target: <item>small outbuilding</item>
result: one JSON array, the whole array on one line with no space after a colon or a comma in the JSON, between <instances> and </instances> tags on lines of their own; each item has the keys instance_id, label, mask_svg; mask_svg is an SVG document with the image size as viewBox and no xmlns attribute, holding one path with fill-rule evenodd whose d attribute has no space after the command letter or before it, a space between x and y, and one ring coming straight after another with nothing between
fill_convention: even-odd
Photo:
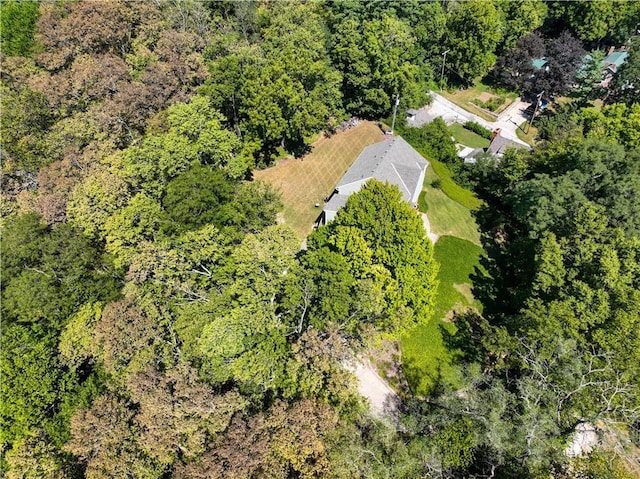
<instances>
[{"instance_id":1,"label":"small outbuilding","mask_svg":"<svg viewBox=\"0 0 640 479\"><path fill-rule=\"evenodd\" d=\"M407 121L411 122L415 121L416 117L418 113L418 110L412 109L408 109L407 112Z\"/></svg>"},{"instance_id":2,"label":"small outbuilding","mask_svg":"<svg viewBox=\"0 0 640 479\"><path fill-rule=\"evenodd\" d=\"M548 72L549 68L547 64L548 63L546 58L536 58L538 59L534 59L530 62L535 70L543 70L543 69Z\"/></svg>"}]
</instances>

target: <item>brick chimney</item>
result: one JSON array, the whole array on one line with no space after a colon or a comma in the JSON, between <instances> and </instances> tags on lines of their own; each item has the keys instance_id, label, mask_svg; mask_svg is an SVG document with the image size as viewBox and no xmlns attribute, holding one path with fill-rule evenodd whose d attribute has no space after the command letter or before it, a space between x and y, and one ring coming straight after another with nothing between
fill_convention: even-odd
<instances>
[{"instance_id":1,"label":"brick chimney","mask_svg":"<svg viewBox=\"0 0 640 479\"><path fill-rule=\"evenodd\" d=\"M497 129L492 132L491 139L492 142L496 137L500 136L501 130L500 128Z\"/></svg>"}]
</instances>

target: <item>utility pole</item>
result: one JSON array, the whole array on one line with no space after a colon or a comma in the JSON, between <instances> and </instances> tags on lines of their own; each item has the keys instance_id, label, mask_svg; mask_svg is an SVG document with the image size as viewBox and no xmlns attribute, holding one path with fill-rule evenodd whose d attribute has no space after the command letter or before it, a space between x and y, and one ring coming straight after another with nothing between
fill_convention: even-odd
<instances>
[{"instance_id":1,"label":"utility pole","mask_svg":"<svg viewBox=\"0 0 640 479\"><path fill-rule=\"evenodd\" d=\"M447 50L446 50L442 53L443 57L443 60L441 74L440 89L442 93L443 78L444 76L446 57L447 53L451 52L450 51L449 49Z\"/></svg>"},{"instance_id":2,"label":"utility pole","mask_svg":"<svg viewBox=\"0 0 640 479\"><path fill-rule=\"evenodd\" d=\"M536 102L533 113L526 132L528 134L531 127L541 101L541 99L544 93L544 89L538 96L537 94Z\"/></svg>"},{"instance_id":3,"label":"utility pole","mask_svg":"<svg viewBox=\"0 0 640 479\"><path fill-rule=\"evenodd\" d=\"M397 95L394 95L395 99L394 111L393 115L391 131L391 134L393 134L395 125L397 110L399 103L399 94L395 94Z\"/></svg>"}]
</instances>

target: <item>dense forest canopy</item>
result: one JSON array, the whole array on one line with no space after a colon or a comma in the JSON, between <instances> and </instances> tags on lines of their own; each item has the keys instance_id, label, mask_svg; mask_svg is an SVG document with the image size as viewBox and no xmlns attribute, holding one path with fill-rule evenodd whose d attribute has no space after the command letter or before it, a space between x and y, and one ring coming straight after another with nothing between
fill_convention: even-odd
<instances>
[{"instance_id":1,"label":"dense forest canopy","mask_svg":"<svg viewBox=\"0 0 640 479\"><path fill-rule=\"evenodd\" d=\"M585 458L570 459L563 453L577 425L593 424L612 444L619 439L640 448L640 38L640 2L607 0L574 2L530 0L399 1L277 1L4 1L0 4L1 224L0 473L9 478L315 478L458 478L632 477L623 460L604 446ZM395 422L371 416L346 365L385 341L392 342L432 319L436 305L439 266L421 220L396 187L373 180L351 197L332 222L315 230L305 241L279 219L283 199L273 186L253 179L253 172L289 155L302 156L322 133L329 137L350 117L378 120L389 116L397 97L402 109L423 107L441 82L457 89L484 79L527 96L545 92L545 100L564 99L538 118L539 141L531 151L508 151L501 161L483 157L474 165L462 164L444 121L405 131L407 140L430 160L447 166L452 180L473 190L485 205L476 213L485 254L472 291L481 307L452 314L452 329L443 332L460 384L436 383L426 396L404 387ZM602 48L625 43L629 54L606 93L594 89ZM545 57L549 68L535 75L531 60Z\"/></svg>"}]
</instances>

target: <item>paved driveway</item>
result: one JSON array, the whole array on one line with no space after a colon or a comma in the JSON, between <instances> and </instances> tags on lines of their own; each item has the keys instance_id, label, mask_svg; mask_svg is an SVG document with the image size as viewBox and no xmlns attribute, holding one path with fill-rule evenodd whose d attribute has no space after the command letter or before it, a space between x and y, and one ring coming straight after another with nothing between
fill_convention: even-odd
<instances>
[{"instance_id":1,"label":"paved driveway","mask_svg":"<svg viewBox=\"0 0 640 479\"><path fill-rule=\"evenodd\" d=\"M502 136L521 144L529 146L517 137L516 130L520 124L527 120L524 116L524 111L530 104L522 102L519 98L502 113L495 122L489 122L482 118L456 105L442 96L434 92L430 92L433 100L431 105L422 108L418 111L414 120L407 123L410 125L419 127L434 120L437 117L442 117L446 124L450 124L455 122L462 123L469 121L475 121L487 129L494 130L500 127Z\"/></svg>"}]
</instances>

